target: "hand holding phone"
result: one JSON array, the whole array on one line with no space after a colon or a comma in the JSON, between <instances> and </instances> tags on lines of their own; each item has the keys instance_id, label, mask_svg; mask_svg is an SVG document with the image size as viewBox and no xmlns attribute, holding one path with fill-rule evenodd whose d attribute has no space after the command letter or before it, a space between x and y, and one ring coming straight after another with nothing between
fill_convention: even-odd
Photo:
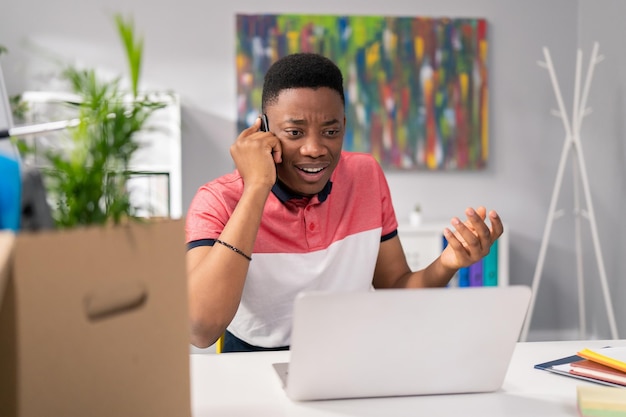
<instances>
[{"instance_id":1,"label":"hand holding phone","mask_svg":"<svg viewBox=\"0 0 626 417\"><path fill-rule=\"evenodd\" d=\"M260 115L261 121L261 125L259 130L265 132L269 132L269 124L267 116L264 112L263 114ZM274 149L272 152L272 157L274 157L274 155L276 152ZM279 162L275 160L275 164Z\"/></svg>"}]
</instances>

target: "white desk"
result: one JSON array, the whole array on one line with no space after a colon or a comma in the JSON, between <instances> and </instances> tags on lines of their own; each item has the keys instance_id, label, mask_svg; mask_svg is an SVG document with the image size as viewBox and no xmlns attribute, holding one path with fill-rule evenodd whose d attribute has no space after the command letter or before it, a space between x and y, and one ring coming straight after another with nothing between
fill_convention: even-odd
<instances>
[{"instance_id":1,"label":"white desk","mask_svg":"<svg viewBox=\"0 0 626 417\"><path fill-rule=\"evenodd\" d=\"M286 397L271 363L289 361L289 352L232 353L219 355L209 354L191 354L192 409L194 417L236 416L272 416L345 416L358 417L381 416L389 417L402 416L504 416L508 417L523 416L577 416L576 405L576 386L591 383L535 369L533 365L574 354L583 347L626 346L626 340L614 341L581 341L518 343L501 390L494 393L383 398L302 402L293 402Z\"/></svg>"}]
</instances>

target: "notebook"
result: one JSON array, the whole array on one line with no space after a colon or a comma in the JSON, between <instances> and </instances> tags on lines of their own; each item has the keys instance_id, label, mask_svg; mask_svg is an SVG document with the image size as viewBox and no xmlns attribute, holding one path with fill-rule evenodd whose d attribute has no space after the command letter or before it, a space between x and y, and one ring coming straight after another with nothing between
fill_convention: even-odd
<instances>
[{"instance_id":1,"label":"notebook","mask_svg":"<svg viewBox=\"0 0 626 417\"><path fill-rule=\"evenodd\" d=\"M287 395L291 400L311 400L463 393L494 392L502 386L530 301L530 288L523 286L408 289L392 289L358 293L334 293L314 292L302 293L295 301L289 363L273 364L281 379Z\"/></svg>"}]
</instances>

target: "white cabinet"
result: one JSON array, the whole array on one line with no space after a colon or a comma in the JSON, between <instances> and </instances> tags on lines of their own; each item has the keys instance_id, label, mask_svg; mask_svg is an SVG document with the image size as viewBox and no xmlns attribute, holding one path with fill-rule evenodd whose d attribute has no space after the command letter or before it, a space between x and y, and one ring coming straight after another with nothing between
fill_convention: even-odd
<instances>
[{"instance_id":1,"label":"white cabinet","mask_svg":"<svg viewBox=\"0 0 626 417\"><path fill-rule=\"evenodd\" d=\"M452 226L444 222L433 222L431 223L424 223L418 226L413 226L406 224L401 224L398 228L398 234L410 267L413 271L425 268L441 254L445 244L443 233L444 228L448 227L452 230ZM480 264L459 272L451 281L450 286L469 286L467 281L469 273L479 274L483 276L474 275L471 282L475 285L482 281L483 285L509 285L509 248L507 228L505 224L504 233L492 247L490 255L484 258Z\"/></svg>"}]
</instances>

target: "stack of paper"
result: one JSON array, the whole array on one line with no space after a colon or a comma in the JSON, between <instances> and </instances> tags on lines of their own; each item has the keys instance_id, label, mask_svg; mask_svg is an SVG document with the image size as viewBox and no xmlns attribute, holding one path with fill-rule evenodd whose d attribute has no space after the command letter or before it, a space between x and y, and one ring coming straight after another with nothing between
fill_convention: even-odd
<instances>
[{"instance_id":1,"label":"stack of paper","mask_svg":"<svg viewBox=\"0 0 626 417\"><path fill-rule=\"evenodd\" d=\"M577 386L577 404L580 416L585 417L626 417L626 390L612 387L590 386Z\"/></svg>"},{"instance_id":2,"label":"stack of paper","mask_svg":"<svg viewBox=\"0 0 626 417\"><path fill-rule=\"evenodd\" d=\"M605 348L595 350L591 349L584 349L578 352L578 355L589 360L596 362L623 372L626 372L626 347L607 347Z\"/></svg>"},{"instance_id":3,"label":"stack of paper","mask_svg":"<svg viewBox=\"0 0 626 417\"><path fill-rule=\"evenodd\" d=\"M569 372L576 375L586 376L590 378L595 378L604 381L626 386L626 373L619 371L607 366L588 360L580 360L582 361L571 362Z\"/></svg>"},{"instance_id":4,"label":"stack of paper","mask_svg":"<svg viewBox=\"0 0 626 417\"><path fill-rule=\"evenodd\" d=\"M577 374L594 378L626 386L626 347L609 347L596 350L588 349L584 349L577 353L578 355L586 360L570 363L571 368L570 372Z\"/></svg>"},{"instance_id":5,"label":"stack of paper","mask_svg":"<svg viewBox=\"0 0 626 417\"><path fill-rule=\"evenodd\" d=\"M599 349L584 349L580 351L575 355L536 365L536 368L577 378L606 385L618 387L626 387L626 347L606 347Z\"/></svg>"}]
</instances>

